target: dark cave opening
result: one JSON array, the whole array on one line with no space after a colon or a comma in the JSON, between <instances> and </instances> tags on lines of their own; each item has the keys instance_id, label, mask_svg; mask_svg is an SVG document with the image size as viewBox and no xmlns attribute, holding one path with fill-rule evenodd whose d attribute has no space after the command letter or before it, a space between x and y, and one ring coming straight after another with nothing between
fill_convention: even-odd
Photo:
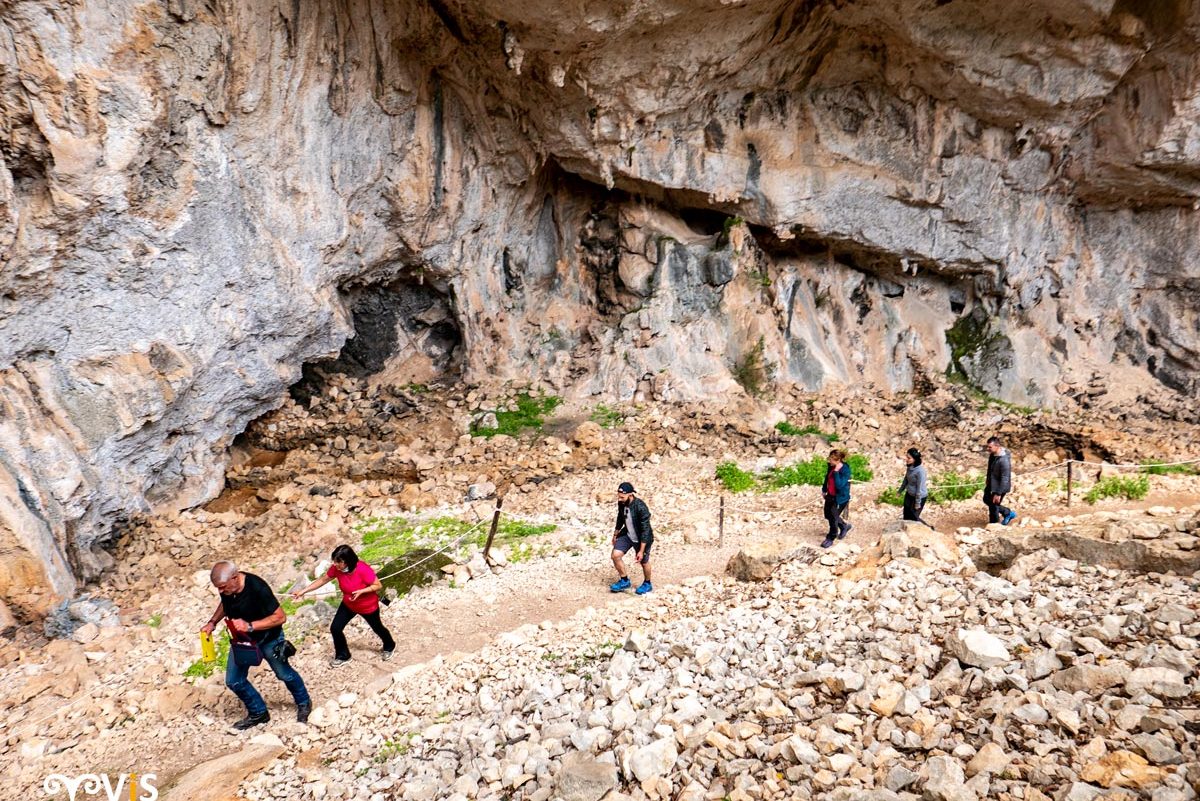
<instances>
[{"instance_id":1,"label":"dark cave opening","mask_svg":"<svg viewBox=\"0 0 1200 801\"><path fill-rule=\"evenodd\" d=\"M389 282L351 289L346 292L346 304L350 309L354 333L346 342L337 357L306 363L302 369L302 377L289 390L293 399L306 405L313 396L320 394L328 377L337 374L360 378L380 377L397 384L423 384L459 377L462 364L462 335L455 316L453 301L449 293L418 274L396 278Z\"/></svg>"}]
</instances>

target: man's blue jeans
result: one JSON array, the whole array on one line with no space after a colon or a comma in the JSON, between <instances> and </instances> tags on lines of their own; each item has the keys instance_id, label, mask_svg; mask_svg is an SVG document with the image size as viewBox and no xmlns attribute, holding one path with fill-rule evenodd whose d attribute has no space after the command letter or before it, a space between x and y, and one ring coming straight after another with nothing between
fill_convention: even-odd
<instances>
[{"instance_id":1,"label":"man's blue jeans","mask_svg":"<svg viewBox=\"0 0 1200 801\"><path fill-rule=\"evenodd\" d=\"M284 639L283 632L281 628L276 635L259 644L265 660L291 693L297 705L309 703L310 699L303 680L282 655ZM250 716L259 716L268 710L261 695L248 679L249 668L237 665L231 652L227 659L225 685L235 693L245 706Z\"/></svg>"}]
</instances>

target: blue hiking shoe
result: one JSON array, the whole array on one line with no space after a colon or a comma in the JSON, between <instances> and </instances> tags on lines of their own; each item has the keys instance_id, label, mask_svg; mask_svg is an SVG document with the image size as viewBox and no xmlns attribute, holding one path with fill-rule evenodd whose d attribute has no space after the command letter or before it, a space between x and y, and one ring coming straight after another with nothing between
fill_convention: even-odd
<instances>
[{"instance_id":1,"label":"blue hiking shoe","mask_svg":"<svg viewBox=\"0 0 1200 801\"><path fill-rule=\"evenodd\" d=\"M609 586L612 592L621 592L628 589L632 586L631 582L627 576Z\"/></svg>"},{"instance_id":2,"label":"blue hiking shoe","mask_svg":"<svg viewBox=\"0 0 1200 801\"><path fill-rule=\"evenodd\" d=\"M1001 523L1005 526L1009 525L1017 518L1017 514L1013 511L1010 510Z\"/></svg>"},{"instance_id":3,"label":"blue hiking shoe","mask_svg":"<svg viewBox=\"0 0 1200 801\"><path fill-rule=\"evenodd\" d=\"M826 549L830 548L834 543L835 540L831 537L827 537L821 544L820 548Z\"/></svg>"},{"instance_id":4,"label":"blue hiking shoe","mask_svg":"<svg viewBox=\"0 0 1200 801\"><path fill-rule=\"evenodd\" d=\"M636 595L643 595L651 592L653 588L651 582L645 580L636 590Z\"/></svg>"}]
</instances>

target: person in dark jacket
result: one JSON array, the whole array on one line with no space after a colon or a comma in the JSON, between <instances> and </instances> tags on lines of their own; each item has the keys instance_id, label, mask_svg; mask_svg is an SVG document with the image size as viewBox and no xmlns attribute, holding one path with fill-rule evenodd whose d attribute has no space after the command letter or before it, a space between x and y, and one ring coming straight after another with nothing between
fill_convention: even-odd
<instances>
[{"instance_id":1,"label":"person in dark jacket","mask_svg":"<svg viewBox=\"0 0 1200 801\"><path fill-rule=\"evenodd\" d=\"M1012 471L1011 456L998 437L992 435L987 442L987 450L989 455L987 473L984 491L984 501L989 511L989 523L1001 523L1007 527L1018 516L1014 511L1002 505L1003 497L1011 491Z\"/></svg>"},{"instance_id":2,"label":"person in dark jacket","mask_svg":"<svg viewBox=\"0 0 1200 801\"><path fill-rule=\"evenodd\" d=\"M653 531L650 521L651 515L646 503L636 496L633 484L623 481L617 490L618 507L611 557L620 579L609 587L612 592L622 592L632 586L623 561L624 553L635 550L635 561L641 565L644 581L636 590L636 594L643 595L652 591L650 553L653 542Z\"/></svg>"},{"instance_id":3,"label":"person in dark jacket","mask_svg":"<svg viewBox=\"0 0 1200 801\"><path fill-rule=\"evenodd\" d=\"M906 475L899 489L903 494L903 519L907 521L915 521L923 523L933 529L932 525L922 519L921 515L928 496L928 477L920 451L914 447L908 450L905 455L906 466Z\"/></svg>"},{"instance_id":4,"label":"person in dark jacket","mask_svg":"<svg viewBox=\"0 0 1200 801\"><path fill-rule=\"evenodd\" d=\"M831 547L835 540L843 539L852 527L844 518L850 499L851 468L846 462L846 455L844 451L836 449L831 451L827 461L827 469L821 492L824 499L824 516L829 525L829 532L821 545L822 549Z\"/></svg>"}]
</instances>

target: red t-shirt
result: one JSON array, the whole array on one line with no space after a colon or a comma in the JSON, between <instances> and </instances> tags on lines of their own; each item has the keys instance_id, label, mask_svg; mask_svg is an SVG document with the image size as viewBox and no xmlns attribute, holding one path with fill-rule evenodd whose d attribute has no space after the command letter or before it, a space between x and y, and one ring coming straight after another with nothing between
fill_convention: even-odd
<instances>
[{"instance_id":1,"label":"red t-shirt","mask_svg":"<svg viewBox=\"0 0 1200 801\"><path fill-rule=\"evenodd\" d=\"M377 580L375 572L365 561L359 560L354 570L348 573L343 573L335 566L331 566L326 575L331 578L336 578L343 595L343 602L352 611L359 614L369 614L378 610L379 606L378 595L374 592L362 594L355 600L351 600L350 595L354 592L374 584Z\"/></svg>"}]
</instances>

